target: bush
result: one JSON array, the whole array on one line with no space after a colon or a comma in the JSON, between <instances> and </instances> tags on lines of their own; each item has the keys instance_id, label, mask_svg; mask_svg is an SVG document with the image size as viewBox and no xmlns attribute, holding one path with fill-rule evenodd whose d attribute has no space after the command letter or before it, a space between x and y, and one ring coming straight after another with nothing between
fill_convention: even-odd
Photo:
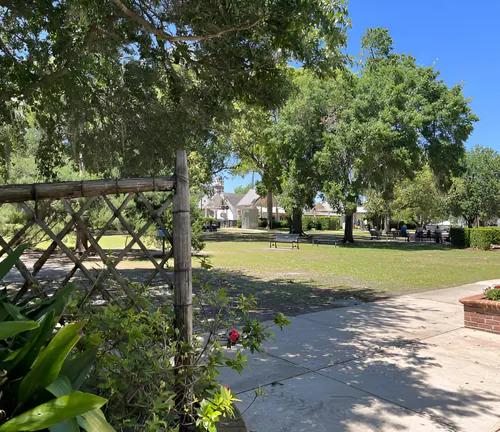
<instances>
[{"instance_id":1,"label":"bush","mask_svg":"<svg viewBox=\"0 0 500 432\"><path fill-rule=\"evenodd\" d=\"M267 221L268 220L263 218L258 220L258 227L261 228L267 228L268 224ZM273 219L273 223L274 225L274 221Z\"/></svg>"},{"instance_id":2,"label":"bush","mask_svg":"<svg viewBox=\"0 0 500 432\"><path fill-rule=\"evenodd\" d=\"M237 228L241 228L242 226L242 221L243 220L239 219L237 221Z\"/></svg>"},{"instance_id":3,"label":"bush","mask_svg":"<svg viewBox=\"0 0 500 432\"><path fill-rule=\"evenodd\" d=\"M269 327L250 317L250 311L256 307L256 299L251 296L232 297L225 289L214 289L207 285L201 288L195 299L194 327L199 331L198 337L194 335L192 347L180 341L174 323L173 306L167 303L155 306L155 294L138 284L131 284L131 288L137 291L141 300L140 311L124 308L110 304L103 307L88 305L83 312L76 312L75 316L88 320L86 337L82 341L90 347L99 342L100 348L88 388L109 399L108 408L110 422L119 430L177 431L181 421L185 425L196 426L193 430L214 431L220 416L232 414L234 394L218 383L219 368L228 367L241 373L246 363L243 348L251 352L260 351L261 344L273 335ZM185 382L194 384L195 405L179 400L179 390ZM192 366L176 371L174 359L180 356L190 356L193 360ZM273 321L280 328L289 323L281 313ZM237 349L230 356L224 347Z\"/></svg>"},{"instance_id":4,"label":"bush","mask_svg":"<svg viewBox=\"0 0 500 432\"><path fill-rule=\"evenodd\" d=\"M281 227L284 228L289 228L290 224L289 226L289 220L287 219L285 219L281 221L276 221L275 220L276 224L281 223Z\"/></svg>"},{"instance_id":5,"label":"bush","mask_svg":"<svg viewBox=\"0 0 500 432\"><path fill-rule=\"evenodd\" d=\"M465 232L464 228L456 227L452 227L450 230L450 240L452 245L458 247L466 247L466 241Z\"/></svg>"},{"instance_id":6,"label":"bush","mask_svg":"<svg viewBox=\"0 0 500 432\"><path fill-rule=\"evenodd\" d=\"M72 357L73 346L80 340L85 321L75 322L56 328L76 286L72 284L67 284L57 291L50 299L36 302L20 307L11 302L5 290L0 295L0 337L2 348L0 355L2 378L0 382L1 414L0 429L7 431L36 430L80 430L80 426L87 431L111 429L100 409L108 400L95 395L78 391L89 371L97 353L97 347L94 346ZM12 267L25 248L21 246L0 264L0 274L5 275Z\"/></svg>"},{"instance_id":7,"label":"bush","mask_svg":"<svg viewBox=\"0 0 500 432\"><path fill-rule=\"evenodd\" d=\"M315 226L314 218L310 216L303 216L302 219L302 228L304 231L308 231L314 228Z\"/></svg>"},{"instance_id":8,"label":"bush","mask_svg":"<svg viewBox=\"0 0 500 432\"><path fill-rule=\"evenodd\" d=\"M486 298L489 300L496 301L500 301L500 289L498 288L493 288L495 289L490 289L486 291Z\"/></svg>"},{"instance_id":9,"label":"bush","mask_svg":"<svg viewBox=\"0 0 500 432\"><path fill-rule=\"evenodd\" d=\"M323 216L319 216L315 218L308 216L304 216L302 219L302 226L304 231L313 229L320 230L340 230L342 225L341 224L341 218L336 216L329 217Z\"/></svg>"},{"instance_id":10,"label":"bush","mask_svg":"<svg viewBox=\"0 0 500 432\"><path fill-rule=\"evenodd\" d=\"M469 241L469 247L474 248L488 250L492 244L500 244L500 228L471 228L473 229L468 229L470 238Z\"/></svg>"},{"instance_id":11,"label":"bush","mask_svg":"<svg viewBox=\"0 0 500 432\"><path fill-rule=\"evenodd\" d=\"M500 228L496 227L486 227L484 228L452 228L450 232L452 245L459 247L468 247L486 250L490 249L491 245L496 245L500 244Z\"/></svg>"}]
</instances>

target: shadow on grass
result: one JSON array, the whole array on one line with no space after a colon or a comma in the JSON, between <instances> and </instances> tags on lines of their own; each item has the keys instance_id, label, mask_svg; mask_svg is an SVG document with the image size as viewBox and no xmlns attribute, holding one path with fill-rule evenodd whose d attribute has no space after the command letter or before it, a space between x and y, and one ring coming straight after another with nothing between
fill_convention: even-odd
<instances>
[{"instance_id":1,"label":"shadow on grass","mask_svg":"<svg viewBox=\"0 0 500 432\"><path fill-rule=\"evenodd\" d=\"M371 289L356 289L346 286L340 286L329 288L319 288L304 281L282 278L277 278L270 280L264 280L241 273L233 271L193 269L193 290L195 294L199 292L199 288L207 283L215 288L225 288L230 296L238 296L239 294L252 295L258 298L258 307L252 313L258 320L263 321L271 319L280 312L288 316L292 316L364 302L384 298ZM289 277L293 278L295 272L291 272Z\"/></svg>"},{"instance_id":2,"label":"shadow on grass","mask_svg":"<svg viewBox=\"0 0 500 432\"><path fill-rule=\"evenodd\" d=\"M272 375L267 371L257 372L258 368L266 368L265 357L253 361L255 373L246 383L248 390L261 383L268 394L264 400L256 402L248 411L246 417L250 428L261 432L306 430L351 432L358 431L400 431L415 430L456 431L493 430L500 407L500 400L494 380L483 380L484 376L495 373L492 364L498 364L500 357L495 345L487 336L467 334L462 330L451 331L455 326L442 324L451 312L438 304L434 307L390 300L324 312L294 319L289 329L277 333L275 342L266 348L273 363ZM245 401L243 408L252 400L252 391L237 396ZM296 370L290 370L290 365L295 365Z\"/></svg>"},{"instance_id":3,"label":"shadow on grass","mask_svg":"<svg viewBox=\"0 0 500 432\"><path fill-rule=\"evenodd\" d=\"M450 246L433 242L416 242L382 241L373 240L375 241L358 241L354 243L341 245L344 247L353 248L369 248L376 249L395 250L408 252L428 250L451 251L456 251L457 249Z\"/></svg>"}]
</instances>

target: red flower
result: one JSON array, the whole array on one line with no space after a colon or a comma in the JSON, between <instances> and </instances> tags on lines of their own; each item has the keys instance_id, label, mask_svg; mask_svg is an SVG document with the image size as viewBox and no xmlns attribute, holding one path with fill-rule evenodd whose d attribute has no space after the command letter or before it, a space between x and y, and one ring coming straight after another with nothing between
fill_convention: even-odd
<instances>
[{"instance_id":1,"label":"red flower","mask_svg":"<svg viewBox=\"0 0 500 432\"><path fill-rule=\"evenodd\" d=\"M238 339L240 335L239 334L237 331L238 330L233 329L229 335L230 342L234 344Z\"/></svg>"},{"instance_id":2,"label":"red flower","mask_svg":"<svg viewBox=\"0 0 500 432\"><path fill-rule=\"evenodd\" d=\"M226 390L230 391L230 388L226 385L224 386Z\"/></svg>"}]
</instances>

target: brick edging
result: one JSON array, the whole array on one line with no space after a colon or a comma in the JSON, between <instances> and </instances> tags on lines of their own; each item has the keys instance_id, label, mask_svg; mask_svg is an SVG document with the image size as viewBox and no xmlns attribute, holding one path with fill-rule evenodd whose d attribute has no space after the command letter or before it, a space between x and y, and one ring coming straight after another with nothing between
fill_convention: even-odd
<instances>
[{"instance_id":1,"label":"brick edging","mask_svg":"<svg viewBox=\"0 0 500 432\"><path fill-rule=\"evenodd\" d=\"M471 328L498 334L500 334L500 302L493 301L485 299L483 294L463 298L459 300L464 306L464 324L466 328Z\"/></svg>"}]
</instances>

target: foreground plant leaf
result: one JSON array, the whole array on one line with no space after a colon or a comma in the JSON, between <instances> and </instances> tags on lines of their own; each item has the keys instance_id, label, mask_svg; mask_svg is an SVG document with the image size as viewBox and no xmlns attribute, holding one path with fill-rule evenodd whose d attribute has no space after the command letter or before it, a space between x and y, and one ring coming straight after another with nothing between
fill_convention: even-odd
<instances>
[{"instance_id":1,"label":"foreground plant leaf","mask_svg":"<svg viewBox=\"0 0 500 432\"><path fill-rule=\"evenodd\" d=\"M78 392L74 392L69 395L64 396L50 401L26 412L12 419L0 426L0 432L36 431L47 428L103 406L108 400L91 394Z\"/></svg>"}]
</instances>

